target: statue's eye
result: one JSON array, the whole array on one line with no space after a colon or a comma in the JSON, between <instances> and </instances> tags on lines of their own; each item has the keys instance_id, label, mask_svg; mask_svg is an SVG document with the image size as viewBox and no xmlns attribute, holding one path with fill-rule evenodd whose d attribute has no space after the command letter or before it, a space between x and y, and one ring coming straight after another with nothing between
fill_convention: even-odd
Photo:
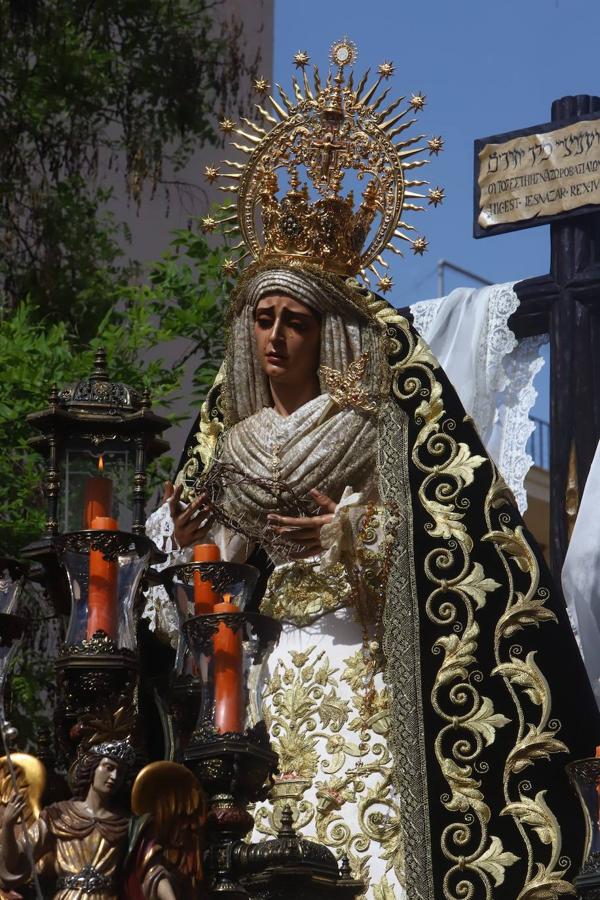
<instances>
[{"instance_id":1,"label":"statue's eye","mask_svg":"<svg viewBox=\"0 0 600 900\"><path fill-rule=\"evenodd\" d=\"M298 331L305 331L307 327L305 320L296 320L292 319L290 322L291 327Z\"/></svg>"},{"instance_id":2,"label":"statue's eye","mask_svg":"<svg viewBox=\"0 0 600 900\"><path fill-rule=\"evenodd\" d=\"M261 315L257 315L255 320L259 327L263 328L267 328L271 326L273 320L271 316L265 314Z\"/></svg>"}]
</instances>

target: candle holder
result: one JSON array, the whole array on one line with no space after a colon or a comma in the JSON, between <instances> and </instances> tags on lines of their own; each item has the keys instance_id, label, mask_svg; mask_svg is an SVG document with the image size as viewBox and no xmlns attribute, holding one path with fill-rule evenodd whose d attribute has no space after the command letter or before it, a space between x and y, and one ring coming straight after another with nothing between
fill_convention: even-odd
<instances>
[{"instance_id":1,"label":"candle holder","mask_svg":"<svg viewBox=\"0 0 600 900\"><path fill-rule=\"evenodd\" d=\"M25 626L25 620L18 614L20 602L25 581L25 570L14 560L6 558L0 558L0 726L5 718L5 690L8 671L19 641Z\"/></svg>"},{"instance_id":2,"label":"candle holder","mask_svg":"<svg viewBox=\"0 0 600 900\"><path fill-rule=\"evenodd\" d=\"M344 857L339 865L333 852L325 846L303 838L294 831L292 808L287 804L282 811L281 825L276 838L254 844L243 842L235 847L233 854L234 866L241 874L240 880L250 896L273 900L284 897L288 900L304 900L309 897L313 900L329 900L333 897L348 900L364 893L367 884L352 877L348 859Z\"/></svg>"},{"instance_id":3,"label":"candle holder","mask_svg":"<svg viewBox=\"0 0 600 900\"><path fill-rule=\"evenodd\" d=\"M143 602L140 586L152 558L165 558L147 537L117 530L96 529L63 534L55 538L55 546L67 574L71 603L71 611L65 640L56 663L57 681L61 702L57 716L59 740L64 751L71 757L77 738L77 724L84 715L121 705L132 706L138 675L137 630Z\"/></svg>"},{"instance_id":4,"label":"candle holder","mask_svg":"<svg viewBox=\"0 0 600 900\"><path fill-rule=\"evenodd\" d=\"M207 831L210 836L208 867L213 892L226 894L230 900L249 896L238 880L234 863L234 849L252 828L253 818L247 809L248 805L266 797L277 768L277 756L272 750L262 714L261 683L269 653L279 638L282 625L274 619L246 609L259 573L254 567L224 562L195 562L168 567L163 572L164 584L177 610L186 644L192 656L201 696L195 727L182 754L184 762L194 773L206 791L209 803ZM199 608L208 610L198 615L189 615Z\"/></svg>"},{"instance_id":5,"label":"candle holder","mask_svg":"<svg viewBox=\"0 0 600 900\"><path fill-rule=\"evenodd\" d=\"M181 683L193 680L200 685L201 704L191 741L195 742L211 735L242 732L262 719L259 673L266 660L267 651L279 637L280 626L270 618L247 612L246 608L259 574L257 568L247 565L216 561L185 563L169 567L163 571L163 583L176 610L183 639L179 642L175 666L175 676ZM262 641L258 634L246 626L256 626L267 642ZM193 615L200 609L204 610L201 615Z\"/></svg>"},{"instance_id":6,"label":"candle holder","mask_svg":"<svg viewBox=\"0 0 600 900\"><path fill-rule=\"evenodd\" d=\"M581 900L600 900L600 758L596 757L576 761L567 765L567 771L580 799L584 814L586 833L586 851L585 860L574 882Z\"/></svg>"},{"instance_id":7,"label":"candle holder","mask_svg":"<svg viewBox=\"0 0 600 900\"><path fill-rule=\"evenodd\" d=\"M47 409L28 415L28 422L41 433L32 439L30 444L47 458L44 488L47 502L47 518L43 539L25 549L28 556L44 557L60 532L91 527L94 516L117 517L122 527L136 534L144 534L146 473L148 463L168 449L169 444L157 436L171 424L151 411L149 394L140 394L123 383L109 381L105 350L99 349L95 356L95 367L89 378L62 390L52 388Z\"/></svg>"}]
</instances>

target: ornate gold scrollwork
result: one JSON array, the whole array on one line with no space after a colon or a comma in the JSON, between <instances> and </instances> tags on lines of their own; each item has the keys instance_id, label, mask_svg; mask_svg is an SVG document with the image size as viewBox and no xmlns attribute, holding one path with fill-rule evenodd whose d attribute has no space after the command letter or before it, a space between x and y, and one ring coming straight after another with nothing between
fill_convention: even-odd
<instances>
[{"instance_id":1,"label":"ornate gold scrollwork","mask_svg":"<svg viewBox=\"0 0 600 900\"><path fill-rule=\"evenodd\" d=\"M463 897L496 897L509 869L522 859L526 859L526 874L517 900L552 900L575 890L564 877L571 862L561 854L561 830L542 790L530 793L531 783L522 781L521 772L567 748L557 735L561 724L552 718L550 688L536 663L534 651L521 658L519 646L507 643L519 630L556 621L554 614L546 605L548 590L540 586L538 562L521 525L511 526L511 517L503 511L513 497L491 463L455 437L456 423L447 415L442 384L435 378L436 363L427 347L398 316L388 316L392 351L402 358L393 365L392 392L403 405L412 400L417 431L412 448L412 462L423 475L417 497L428 518L425 528L434 545L425 558L424 573L431 587L426 603L426 616L442 632L431 648L439 660L430 700L441 721L435 740L435 755L449 789L440 799L447 810L458 817L442 831L441 850L448 863L443 888L447 900ZM504 846L499 835L493 833L492 811L486 797L487 750L495 743L497 730L516 726L519 733L506 759L504 775L505 805L500 815L513 817L523 842L522 854ZM491 674L502 676L514 705L514 713L507 717L481 689L487 680L478 667L481 634L479 615L492 595L504 605L496 624L494 644L497 665ZM468 489L476 477L487 482L485 509L486 533L484 539L494 545L506 577L502 585L487 575L480 561L472 559L473 539L467 526ZM539 843L548 848L548 858L540 862ZM527 710L520 699L520 692L528 696ZM530 836L533 832L539 845L534 849ZM539 712L534 720L528 712L531 708Z\"/></svg>"}]
</instances>

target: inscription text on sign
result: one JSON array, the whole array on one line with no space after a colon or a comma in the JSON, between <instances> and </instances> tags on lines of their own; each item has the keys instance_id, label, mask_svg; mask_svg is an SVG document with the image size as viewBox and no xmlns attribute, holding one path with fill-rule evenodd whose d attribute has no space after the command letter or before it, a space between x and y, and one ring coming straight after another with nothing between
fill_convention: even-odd
<instances>
[{"instance_id":1,"label":"inscription text on sign","mask_svg":"<svg viewBox=\"0 0 600 900\"><path fill-rule=\"evenodd\" d=\"M497 136L493 139L481 139L476 142L476 187L475 236L480 237L499 232L537 225L560 216L597 210L600 203L600 119L591 117L559 128L551 124L523 132Z\"/></svg>"}]
</instances>

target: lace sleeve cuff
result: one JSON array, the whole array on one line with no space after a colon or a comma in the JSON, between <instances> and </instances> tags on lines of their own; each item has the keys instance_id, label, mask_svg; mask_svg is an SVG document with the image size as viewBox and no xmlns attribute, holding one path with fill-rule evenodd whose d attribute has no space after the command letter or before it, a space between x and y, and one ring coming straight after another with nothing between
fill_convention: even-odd
<instances>
[{"instance_id":1,"label":"lace sleeve cuff","mask_svg":"<svg viewBox=\"0 0 600 900\"><path fill-rule=\"evenodd\" d=\"M322 526L320 534L321 545L324 551L321 560L320 567L325 568L338 563L352 554L354 540L353 535L352 520L358 513L364 513L363 493L353 492L350 487L346 487L336 509L332 523Z\"/></svg>"}]
</instances>

